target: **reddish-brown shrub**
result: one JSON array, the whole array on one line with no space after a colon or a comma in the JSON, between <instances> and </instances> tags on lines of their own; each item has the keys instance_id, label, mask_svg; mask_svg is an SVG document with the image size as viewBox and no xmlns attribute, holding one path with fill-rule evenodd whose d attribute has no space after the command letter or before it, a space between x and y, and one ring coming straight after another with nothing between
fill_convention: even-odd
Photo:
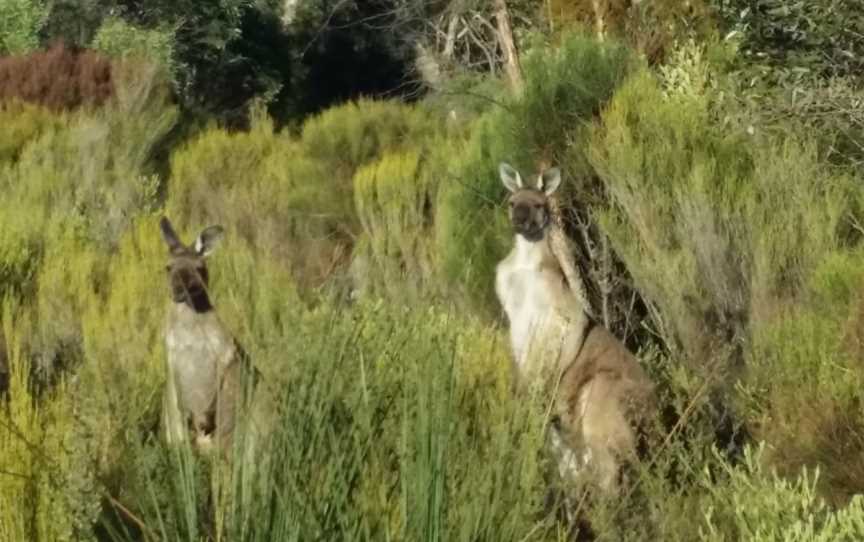
<instances>
[{"instance_id":1,"label":"reddish-brown shrub","mask_svg":"<svg viewBox=\"0 0 864 542\"><path fill-rule=\"evenodd\" d=\"M18 99L26 102L39 104L54 110L70 110L85 106L99 106L112 96L114 92L111 61L106 57L93 51L70 48L62 44L58 44L47 50L24 55L0 57L0 102Z\"/></svg>"}]
</instances>

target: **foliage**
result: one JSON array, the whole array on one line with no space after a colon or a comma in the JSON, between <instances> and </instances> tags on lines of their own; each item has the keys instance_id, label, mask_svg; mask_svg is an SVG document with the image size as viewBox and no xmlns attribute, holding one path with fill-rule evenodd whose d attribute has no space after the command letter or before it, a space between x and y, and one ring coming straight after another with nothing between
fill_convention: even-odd
<instances>
[{"instance_id":1,"label":"foliage","mask_svg":"<svg viewBox=\"0 0 864 542\"><path fill-rule=\"evenodd\" d=\"M98 514L100 498L86 454L76 447L72 437L76 421L74 410L70 409L71 395L66 382L62 382L36 404L30 394L31 385L22 343L30 332L31 323L23 309L7 299L3 308L4 333L9 347L10 401L0 412L0 485L0 538L11 540L41 539L46 540L87 539Z\"/></svg>"},{"instance_id":2,"label":"foliage","mask_svg":"<svg viewBox=\"0 0 864 542\"><path fill-rule=\"evenodd\" d=\"M861 53L864 49L862 34L864 23L859 4L844 0L792 3L765 0L757 2L724 1L715 3L724 23L728 41L736 46L735 70L739 73L737 85L729 93L746 104L753 125L768 130L807 132L832 163L854 170L864 159L862 104L860 97L861 77Z\"/></svg>"},{"instance_id":3,"label":"foliage","mask_svg":"<svg viewBox=\"0 0 864 542\"><path fill-rule=\"evenodd\" d=\"M540 165L566 164L567 183L578 182L579 198L590 185L591 170L582 154L586 126L636 62L624 47L614 42L599 43L582 34L576 33L564 38L559 48L538 47L524 63L526 87L521 97L509 99L483 116L471 130L470 139L459 162L449 166L448 181L440 191L436 225L436 240L441 266L448 281L478 305L488 308L495 306L490 287L495 263L503 256L510 242L509 228L505 225L506 215L500 206L504 190L497 176L497 162L507 161L523 169L526 176ZM564 198L573 197L573 193L566 187Z\"/></svg>"},{"instance_id":4,"label":"foliage","mask_svg":"<svg viewBox=\"0 0 864 542\"><path fill-rule=\"evenodd\" d=\"M403 295L408 288L419 292L426 280L432 276L430 247L427 242L432 219L431 210L435 195L428 176L420 172L421 158L417 152L384 154L380 160L359 169L354 178L354 191L358 216L363 227L366 256L361 249L355 250L355 269L359 258L369 258L374 269L365 280L355 279L365 286L374 286L395 296Z\"/></svg>"},{"instance_id":5,"label":"foliage","mask_svg":"<svg viewBox=\"0 0 864 542\"><path fill-rule=\"evenodd\" d=\"M858 291L861 280L860 255L858 251L850 254L834 253L821 261L805 286L810 300L790 310L787 317L764 327L754 338L753 353L749 361L750 371L742 392L742 402L752 413L752 426L757 437L774 445L766 455L782 473L797 471L801 464L820 469L819 491L833 503L844 503L855 494L864 474L859 463L848 461L848 457L864 447L864 428L860 421L861 408L857 393L864 378L860 365L861 305Z\"/></svg>"},{"instance_id":6,"label":"foliage","mask_svg":"<svg viewBox=\"0 0 864 542\"><path fill-rule=\"evenodd\" d=\"M849 450L858 448L863 428L845 413L859 410L851 396L859 378L831 326L832 317L811 305L811 285L825 262L842 261L859 237L849 229L859 210L855 179L822 163L815 145L792 135L754 132L749 125L736 123L734 112L722 123L710 86L683 87L665 94L655 78L643 71L623 86L609 105L592 137L590 157L609 195L609 204L600 221L651 308L655 330L711 385L727 391L740 377L741 391L736 410L756 438L767 440L778 452L770 457L783 472L797 472L801 465L831 465L824 479L826 493L840 502L861 479L860 469L844 467ZM831 308L842 323L848 310L835 304Z\"/></svg>"},{"instance_id":7,"label":"foliage","mask_svg":"<svg viewBox=\"0 0 864 542\"><path fill-rule=\"evenodd\" d=\"M751 61L761 65L767 64L771 65L771 76L780 80L798 79L814 75L823 77L860 75L862 69L861 58L864 51L864 19L858 3L853 0L831 0L823 2L785 2L781 0L761 0L754 2L733 0L718 2L718 10L729 30L736 32L741 36L741 52Z\"/></svg>"},{"instance_id":8,"label":"foliage","mask_svg":"<svg viewBox=\"0 0 864 542\"><path fill-rule=\"evenodd\" d=\"M726 341L746 338L748 326L771 316L791 297L815 264L841 242L838 236L850 180L823 170L813 149L791 138L780 142L748 136L744 126L713 130L706 96L680 95L665 97L649 74L642 73L621 90L605 112L592 144L592 161L608 189L612 205L603 223L640 287L664 317L658 328L672 344L685 345L696 364L707 364L706 351L713 338L702 336L704 329L716 330ZM754 202L773 201L780 205L769 214ZM802 217L800 211L816 198L824 203Z\"/></svg>"},{"instance_id":9,"label":"foliage","mask_svg":"<svg viewBox=\"0 0 864 542\"><path fill-rule=\"evenodd\" d=\"M42 0L1 0L0 5L0 55L19 54L25 54L33 51L39 47L39 33L45 23L50 11L50 5Z\"/></svg>"},{"instance_id":10,"label":"foliage","mask_svg":"<svg viewBox=\"0 0 864 542\"><path fill-rule=\"evenodd\" d=\"M95 35L91 44L92 49L116 58L134 58L138 60L146 60L162 67L170 73L174 71L174 39L173 30L166 29L158 30L149 30L137 28L118 18L109 18L104 21Z\"/></svg>"},{"instance_id":11,"label":"foliage","mask_svg":"<svg viewBox=\"0 0 864 542\"><path fill-rule=\"evenodd\" d=\"M399 0L380 0L366 1L350 0L335 2L316 0L298 3L289 24L289 30L300 51L297 57L297 69L303 83L297 90L301 93L301 111L315 113L328 106L365 96L376 98L395 95L411 95L417 87L410 77L414 55L413 46L404 36L403 28L398 24Z\"/></svg>"},{"instance_id":12,"label":"foliage","mask_svg":"<svg viewBox=\"0 0 864 542\"><path fill-rule=\"evenodd\" d=\"M721 482L724 487L716 493L716 500L703 512L705 521L700 538L709 541L734 540L759 541L812 541L855 540L864 535L864 502L859 494L840 510L831 510L815 491L820 471L809 473L806 469L798 479L788 480L767 471L760 463L762 448L754 452L751 448L746 455L743 468L737 469L726 468L727 478Z\"/></svg>"},{"instance_id":13,"label":"foliage","mask_svg":"<svg viewBox=\"0 0 864 542\"><path fill-rule=\"evenodd\" d=\"M41 106L25 103L17 100L14 100L0 104L0 122L4 127L0 144L0 163L12 163L18 159L22 150L32 141L46 131L50 130L59 124L56 116L49 110Z\"/></svg>"},{"instance_id":14,"label":"foliage","mask_svg":"<svg viewBox=\"0 0 864 542\"><path fill-rule=\"evenodd\" d=\"M284 132L276 135L272 121L259 111L249 132L232 134L220 129L209 130L177 152L172 159L173 183L170 190L169 212L183 224L215 221L226 224L237 224L244 238L257 243L267 243L277 246L280 259L294 270L303 284L317 284L343 268L350 248L361 229L354 203L353 178L357 169L390 151L398 151L435 134L438 125L422 111L410 106L374 101L361 101L330 110L307 121L296 139Z\"/></svg>"},{"instance_id":15,"label":"foliage","mask_svg":"<svg viewBox=\"0 0 864 542\"><path fill-rule=\"evenodd\" d=\"M78 51L67 48L61 44L47 51L18 56L0 57L0 101L8 101L14 99L40 104L55 110L69 110L84 106L98 106L110 98L114 91L111 63L104 57L91 51Z\"/></svg>"},{"instance_id":16,"label":"foliage","mask_svg":"<svg viewBox=\"0 0 864 542\"><path fill-rule=\"evenodd\" d=\"M14 540L379 540L567 540L569 524L556 506L561 488L545 447L548 398L513 393L509 346L491 284L494 267L512 243L496 169L498 161L513 162L527 176L535 166L560 165L566 176L561 199L578 261L604 324L633 344L675 423L627 474L626 490L613 498L576 495L580 514L604 540L857 540L864 534L861 488L864 445L861 403L864 310L860 180L825 147L842 124L838 117L783 122L750 95L735 95L744 84L734 43L687 41L664 51L664 62L650 66L618 42L565 33L535 43L524 61L526 86L522 96L507 96L497 81L470 79L452 86L485 103L443 93L420 106L366 99L331 108L281 132L273 115L286 80L259 65L243 68L269 81L237 98L245 105L253 95L276 101L254 105L247 131L232 131L212 125L172 149L165 138L177 120L163 66L122 52L156 44L159 59L173 49L180 80L192 81L191 60L210 63L215 86L238 59L271 58L250 35L259 15L272 22L275 3L200 5L124 2L95 41L112 54L112 92L101 104L58 111L16 99L0 106L0 190L6 203L0 210L0 343L8 346L10 390L0 406L0 538ZM267 413L267 443L246 456L241 432L233 463L164 444L159 434L164 371L165 249L157 224L162 214L170 216L186 240L212 222L226 226L225 242L208 261L211 293L219 317L233 331L261 373L258 407ZM732 411L758 443L718 450L722 417ZM192 10L203 27L180 29L174 43L160 33ZM175 53L208 36L227 39L206 45L200 58ZM154 174L159 150L171 153L169 178ZM328 33L323 47L354 33L369 27ZM855 101L853 78L840 82L843 100ZM287 34L268 25L270 38L287 45ZM805 138L802 126L820 126L817 136Z\"/></svg>"},{"instance_id":17,"label":"foliage","mask_svg":"<svg viewBox=\"0 0 864 542\"><path fill-rule=\"evenodd\" d=\"M617 0L550 0L543 9L553 28L567 29L576 24L592 29L598 36L609 36L624 40L652 62L661 62L679 40L695 36L702 38L710 35L713 30L712 14L708 4L702 0L691 0L683 3L672 0L664 0L646 3Z\"/></svg>"}]
</instances>

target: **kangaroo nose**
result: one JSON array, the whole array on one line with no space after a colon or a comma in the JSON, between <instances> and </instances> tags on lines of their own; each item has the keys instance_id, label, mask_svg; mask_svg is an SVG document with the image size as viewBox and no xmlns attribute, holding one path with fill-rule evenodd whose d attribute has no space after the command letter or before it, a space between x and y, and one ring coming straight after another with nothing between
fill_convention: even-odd
<instances>
[{"instance_id":1,"label":"kangaroo nose","mask_svg":"<svg viewBox=\"0 0 864 542\"><path fill-rule=\"evenodd\" d=\"M518 206L514 208L513 215L513 221L518 224L523 224L529 220L530 216L529 210L523 206Z\"/></svg>"}]
</instances>

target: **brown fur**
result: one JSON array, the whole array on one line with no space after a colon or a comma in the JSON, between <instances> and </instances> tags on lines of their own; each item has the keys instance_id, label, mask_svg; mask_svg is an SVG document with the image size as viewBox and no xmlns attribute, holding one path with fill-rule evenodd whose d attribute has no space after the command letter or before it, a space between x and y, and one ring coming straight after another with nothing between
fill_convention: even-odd
<instances>
[{"instance_id":1,"label":"brown fur","mask_svg":"<svg viewBox=\"0 0 864 542\"><path fill-rule=\"evenodd\" d=\"M550 214L548 198L560 184L560 172L549 169L538 177L537 187L524 187L518 172L503 164L501 168L502 181L511 192L511 222L517 234L513 251L497 268L496 291L509 318L517 371L523 384L551 379L555 383L552 444L559 456L559 470L563 476L583 478L586 469L593 482L606 492L615 493L622 464L636 456L638 429L655 414L654 387L633 354L605 328L590 322L581 298L568 288L564 273L549 244Z\"/></svg>"}]
</instances>

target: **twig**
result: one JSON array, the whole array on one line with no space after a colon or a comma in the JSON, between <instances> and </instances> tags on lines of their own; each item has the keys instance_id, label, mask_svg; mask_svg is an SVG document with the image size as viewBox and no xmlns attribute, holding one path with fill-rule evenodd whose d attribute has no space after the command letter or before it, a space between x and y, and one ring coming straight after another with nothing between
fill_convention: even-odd
<instances>
[{"instance_id":1,"label":"twig","mask_svg":"<svg viewBox=\"0 0 864 542\"><path fill-rule=\"evenodd\" d=\"M0 469L0 475L5 475L7 476L19 478L27 480L31 480L33 476L30 476Z\"/></svg>"},{"instance_id":2,"label":"twig","mask_svg":"<svg viewBox=\"0 0 864 542\"><path fill-rule=\"evenodd\" d=\"M665 439L657 450L652 456L646 467L647 468L652 468L661 455L669 445L672 439L686 424L696 407L700 398L705 394L722 364L723 357L718 357L703 383L690 400L681 416L667 434ZM619 502L616 512L621 510L626 503L633 495L636 489L642 480L640 476L630 487L628 491Z\"/></svg>"},{"instance_id":3,"label":"twig","mask_svg":"<svg viewBox=\"0 0 864 542\"><path fill-rule=\"evenodd\" d=\"M106 493L105 495L110 504L119 512L129 520L133 522L148 538L155 540L156 538L151 530L147 527L145 523L121 503L111 495Z\"/></svg>"}]
</instances>

